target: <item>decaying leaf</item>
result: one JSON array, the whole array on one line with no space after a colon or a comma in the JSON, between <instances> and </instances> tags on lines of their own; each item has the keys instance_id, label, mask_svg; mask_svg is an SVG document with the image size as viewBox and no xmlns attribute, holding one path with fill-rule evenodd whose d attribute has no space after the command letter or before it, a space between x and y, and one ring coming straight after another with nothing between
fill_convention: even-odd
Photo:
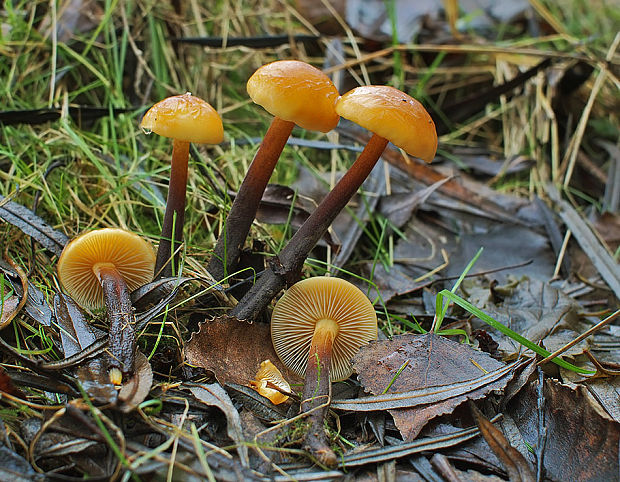
<instances>
[{"instance_id":1,"label":"decaying leaf","mask_svg":"<svg viewBox=\"0 0 620 482\"><path fill-rule=\"evenodd\" d=\"M72 299L62 293L57 293L54 299L54 315L59 326L63 350L66 358L78 354L101 338L105 333L91 326L87 321L82 311ZM101 356L79 365L76 370L76 374L87 394L99 403L114 403L117 398L117 391L109 379L107 364Z\"/></svg>"},{"instance_id":2,"label":"decaying leaf","mask_svg":"<svg viewBox=\"0 0 620 482\"><path fill-rule=\"evenodd\" d=\"M0 393L2 392L7 393L20 398L25 396L20 390L16 388L11 379L11 378L0 365Z\"/></svg>"},{"instance_id":3,"label":"decaying leaf","mask_svg":"<svg viewBox=\"0 0 620 482\"><path fill-rule=\"evenodd\" d=\"M13 201L7 201L5 197L0 195L0 217L21 230L27 235L38 241L41 245L55 254L60 255L64 247L68 241L68 237L62 233L52 228L30 210L23 206Z\"/></svg>"},{"instance_id":4,"label":"decaying leaf","mask_svg":"<svg viewBox=\"0 0 620 482\"><path fill-rule=\"evenodd\" d=\"M482 435L495 454L502 462L506 470L511 481L520 482L534 482L536 479L528 462L519 451L512 447L501 431L492 424L472 402L470 402L470 408Z\"/></svg>"},{"instance_id":5,"label":"decaying leaf","mask_svg":"<svg viewBox=\"0 0 620 482\"><path fill-rule=\"evenodd\" d=\"M547 433L544 454L544 469L548 477L554 480L595 480L606 481L617 480L620 468L619 461L620 423L610 418L582 385L574 389L548 378L544 384L544 425ZM532 446L537 446L539 430L537 382L528 384L509 404L507 412L511 415L526 442Z\"/></svg>"},{"instance_id":6,"label":"decaying leaf","mask_svg":"<svg viewBox=\"0 0 620 482\"><path fill-rule=\"evenodd\" d=\"M185 349L185 356L188 363L207 369L213 373L221 384L232 383L247 385L253 378L261 362L266 359L271 359L289 383L300 382L299 378L284 366L279 360L273 347L269 325L261 323L249 323L225 316L201 324L199 332L193 334Z\"/></svg>"},{"instance_id":7,"label":"decaying leaf","mask_svg":"<svg viewBox=\"0 0 620 482\"><path fill-rule=\"evenodd\" d=\"M249 463L248 447L244 444L244 438L243 431L239 414L225 390L218 384L201 384L203 385L190 386L189 389L198 400L207 405L217 407L225 414L227 422L227 430L228 436L237 444L237 449L243 466L247 467Z\"/></svg>"},{"instance_id":8,"label":"decaying leaf","mask_svg":"<svg viewBox=\"0 0 620 482\"><path fill-rule=\"evenodd\" d=\"M495 299L489 289L468 288L470 302L484 311L496 320L534 342L543 341L545 347L551 351L562 346L579 335L575 330L579 308L578 304L571 298L547 283L533 279L522 279L502 287L496 286L493 291L503 299ZM515 354L523 348L515 341L494 331L493 336L499 340L500 350L507 354ZM589 341L584 341L571 349L567 354L572 355L581 354ZM486 329L491 330L488 326L484 325Z\"/></svg>"},{"instance_id":9,"label":"decaying leaf","mask_svg":"<svg viewBox=\"0 0 620 482\"><path fill-rule=\"evenodd\" d=\"M122 401L121 410L124 412L129 412L143 402L148 395L152 386L153 380L153 374L149 360L141 351L136 351L136 357L134 375L128 380L124 382L118 394L119 401Z\"/></svg>"},{"instance_id":10,"label":"decaying leaf","mask_svg":"<svg viewBox=\"0 0 620 482\"><path fill-rule=\"evenodd\" d=\"M256 221L272 224L289 224L296 230L304 223L316 206L308 202L303 202L303 198L299 198L294 190L289 187L280 185L269 184L266 189L261 200L256 216ZM322 239L326 244L336 251L338 251L340 247L338 240L334 240L330 233L326 232Z\"/></svg>"},{"instance_id":11,"label":"decaying leaf","mask_svg":"<svg viewBox=\"0 0 620 482\"><path fill-rule=\"evenodd\" d=\"M3 300L0 300L0 329L6 327L11 321L15 315L20 303L19 297L12 295L7 298Z\"/></svg>"},{"instance_id":12,"label":"decaying leaf","mask_svg":"<svg viewBox=\"0 0 620 482\"><path fill-rule=\"evenodd\" d=\"M35 472L31 465L22 457L7 447L0 445L0 480L15 482L43 482L47 478L42 474Z\"/></svg>"},{"instance_id":13,"label":"decaying leaf","mask_svg":"<svg viewBox=\"0 0 620 482\"><path fill-rule=\"evenodd\" d=\"M13 288L16 295L19 300L23 299L24 283L27 287L27 294L24 309L29 316L35 321L45 326L50 326L52 318L52 311L47 302L42 292L32 283L26 279L25 273L19 273L5 261L0 259L0 272L2 272Z\"/></svg>"},{"instance_id":14,"label":"decaying leaf","mask_svg":"<svg viewBox=\"0 0 620 482\"><path fill-rule=\"evenodd\" d=\"M413 408L389 409L405 441L413 440L430 419L443 414L450 413L464 401L482 398L493 390L499 390L504 388L512 376L512 367L504 365L487 354L437 335L430 333L423 335L406 335L394 337L393 340L373 342L362 348L353 360L354 367L363 386L375 396L382 394L387 389L386 395L412 391L429 392L425 404ZM338 406L336 400L331 406ZM402 369L401 373L397 376L398 369ZM431 387L438 387L434 391Z\"/></svg>"}]
</instances>

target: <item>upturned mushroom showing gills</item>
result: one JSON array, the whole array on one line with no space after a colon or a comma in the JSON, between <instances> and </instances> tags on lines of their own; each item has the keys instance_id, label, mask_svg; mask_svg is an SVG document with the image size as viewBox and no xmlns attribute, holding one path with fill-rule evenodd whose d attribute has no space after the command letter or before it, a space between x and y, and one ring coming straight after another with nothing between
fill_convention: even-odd
<instances>
[{"instance_id":1,"label":"upturned mushroom showing gills","mask_svg":"<svg viewBox=\"0 0 620 482\"><path fill-rule=\"evenodd\" d=\"M339 118L335 111L335 104L339 94L331 80L320 70L304 62L293 60L285 60L271 63L261 67L248 79L247 90L252 100L274 116L271 124L253 160L239 189L217 242L214 252L207 269L215 279L222 279L235 269L237 260L256 214L260 201L277 162L295 124L305 129L326 132L331 130L337 125Z\"/></svg>"},{"instance_id":2,"label":"upturned mushroom showing gills","mask_svg":"<svg viewBox=\"0 0 620 482\"><path fill-rule=\"evenodd\" d=\"M310 426L305 439L305 446L323 465L332 466L336 464L336 457L327 442L323 424L331 396L331 382L345 379L353 373L351 360L361 346L377 338L377 319L374 308L363 292L346 280L329 277L312 277L296 283L282 295L274 307L271 322L272 341L277 355L286 366L305 379L301 408L305 412L315 409L310 416Z\"/></svg>"},{"instance_id":3,"label":"upturned mushroom showing gills","mask_svg":"<svg viewBox=\"0 0 620 482\"><path fill-rule=\"evenodd\" d=\"M336 112L341 116L357 123L371 131L373 135L361 154L349 169L297 231L278 255L279 273L275 273L273 269L267 269L259 280L232 311L231 315L243 319L254 319L258 314L285 285L286 276L296 274L301 268L307 256L327 230L336 217L346 205L369 175L389 141L400 147L413 156L430 162L434 156L437 146L437 135L432 118L419 102L397 89L386 86L368 86L357 88L343 95L336 104Z\"/></svg>"},{"instance_id":4,"label":"upturned mushroom showing gills","mask_svg":"<svg viewBox=\"0 0 620 482\"><path fill-rule=\"evenodd\" d=\"M158 248L155 267L155 278L162 278L178 275L180 257L178 251L182 243L190 142L198 143L217 144L223 141L223 125L220 117L213 107L203 100L186 92L186 94L169 97L152 106L143 117L140 126L147 133L154 132L165 137L172 138L173 142L169 188L160 241Z\"/></svg>"},{"instance_id":5,"label":"upturned mushroom showing gills","mask_svg":"<svg viewBox=\"0 0 620 482\"><path fill-rule=\"evenodd\" d=\"M110 365L110 378L116 384L120 383L123 374L131 375L133 371L136 346L134 326L134 316L130 298L130 292L152 280L155 261L155 253L150 243L134 233L115 228L103 228L80 235L67 244L60 256L57 267L59 281L65 290L80 306L91 309L101 308L105 306L110 325L109 337Z\"/></svg>"}]
</instances>

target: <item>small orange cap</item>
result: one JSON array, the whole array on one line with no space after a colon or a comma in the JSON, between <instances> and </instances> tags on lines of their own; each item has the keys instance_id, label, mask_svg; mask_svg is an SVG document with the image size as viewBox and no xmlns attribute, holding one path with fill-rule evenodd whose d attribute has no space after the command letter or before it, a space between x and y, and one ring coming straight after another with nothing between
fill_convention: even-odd
<instances>
[{"instance_id":1,"label":"small orange cap","mask_svg":"<svg viewBox=\"0 0 620 482\"><path fill-rule=\"evenodd\" d=\"M255 380L249 382L250 387L254 388L258 393L267 398L276 405L285 402L290 397L273 388L268 387L268 383L273 385L287 392L291 391L290 386L276 366L268 359L261 363L256 375Z\"/></svg>"},{"instance_id":2,"label":"small orange cap","mask_svg":"<svg viewBox=\"0 0 620 482\"><path fill-rule=\"evenodd\" d=\"M358 124L376 134L388 140L411 155L429 162L434 158L437 147L437 136L434 122L423 106L416 100L398 89L388 86L372 86L358 87L344 94L338 101L336 105L336 110L339 115Z\"/></svg>"},{"instance_id":3,"label":"small orange cap","mask_svg":"<svg viewBox=\"0 0 620 482\"><path fill-rule=\"evenodd\" d=\"M189 142L215 144L222 142L223 138L223 126L220 116L210 104L190 93L169 97L162 100L151 107L145 114L139 126L147 133L154 132L162 136Z\"/></svg>"},{"instance_id":4,"label":"small orange cap","mask_svg":"<svg viewBox=\"0 0 620 482\"><path fill-rule=\"evenodd\" d=\"M75 238L66 245L58 261L57 269L59 281L70 296L81 306L89 308L100 308L104 306L103 292L95 271L96 265L108 264L113 265L123 278L129 290L133 290L152 280L155 261L155 253L149 242L136 234L117 228L104 228L85 233Z\"/></svg>"},{"instance_id":5,"label":"small orange cap","mask_svg":"<svg viewBox=\"0 0 620 482\"><path fill-rule=\"evenodd\" d=\"M247 83L247 91L254 102L260 105L273 115L284 120L292 122L305 129L328 132L338 125L339 117L335 110L335 104L339 94L331 79L320 70L304 62L295 60L284 60L270 63L259 68L250 78Z\"/></svg>"}]
</instances>

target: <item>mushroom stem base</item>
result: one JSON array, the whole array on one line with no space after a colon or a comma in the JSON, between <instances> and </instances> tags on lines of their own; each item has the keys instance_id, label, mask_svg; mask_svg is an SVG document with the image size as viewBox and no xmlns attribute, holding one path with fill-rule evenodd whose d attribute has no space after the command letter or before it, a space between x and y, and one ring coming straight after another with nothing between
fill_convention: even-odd
<instances>
[{"instance_id":1,"label":"mushroom stem base","mask_svg":"<svg viewBox=\"0 0 620 482\"><path fill-rule=\"evenodd\" d=\"M320 320L316 326L310 349L301 408L302 412L311 412L308 419L309 424L303 446L322 464L329 467L337 466L337 458L332 449L330 448L324 426L325 419L328 412L331 399L331 389L330 372L333 341L338 332L338 324L331 320Z\"/></svg>"},{"instance_id":2,"label":"mushroom stem base","mask_svg":"<svg viewBox=\"0 0 620 482\"><path fill-rule=\"evenodd\" d=\"M134 326L135 318L128 288L122 277L113 265L105 264L100 264L93 267L103 290L107 316L110 324L109 337L110 368L117 368L125 375L133 374L135 361L136 341Z\"/></svg>"}]
</instances>

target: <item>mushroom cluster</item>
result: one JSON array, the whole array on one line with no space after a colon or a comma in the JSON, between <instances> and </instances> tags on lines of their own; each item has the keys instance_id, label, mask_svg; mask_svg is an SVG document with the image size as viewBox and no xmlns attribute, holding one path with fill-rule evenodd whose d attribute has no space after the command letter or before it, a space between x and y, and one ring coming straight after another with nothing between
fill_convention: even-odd
<instances>
[{"instance_id":1,"label":"mushroom cluster","mask_svg":"<svg viewBox=\"0 0 620 482\"><path fill-rule=\"evenodd\" d=\"M331 81L323 72L306 63L294 60L273 62L258 69L247 82L247 90L250 98L274 116L239 189L206 268L217 281L233 273L269 179L295 125L305 129L327 132L336 127L341 116L369 130L372 136L359 157L296 232L254 285L229 314L240 319L253 320L279 293L290 279L299 278L306 258L369 175L390 141L413 156L431 162L437 148L437 136L433 120L420 103L394 87L370 85L356 88L341 96ZM157 256L146 241L134 234L120 229L101 229L81 235L67 245L58 262L58 275L63 288L81 305L90 308L106 307L110 325L111 378L119 384L123 375L132 373L136 348L133 312L129 292L153 279L179 275L190 142L217 144L223 140L223 124L217 112L206 102L188 93L166 98L147 111L140 124L145 133L153 132L173 139L169 188ZM323 465L335 465L336 458L326 439L324 421L331 395L331 382L347 378L352 373L351 360L361 346L377 338L377 319L373 305L363 293L351 283L339 278L315 277L295 283L282 296L274 307L271 322L272 341L277 355L285 366L306 379L300 409L310 413L310 427L305 440L306 447ZM270 361L266 360L261 365L251 386L275 403L287 401L290 387Z\"/></svg>"}]
</instances>

